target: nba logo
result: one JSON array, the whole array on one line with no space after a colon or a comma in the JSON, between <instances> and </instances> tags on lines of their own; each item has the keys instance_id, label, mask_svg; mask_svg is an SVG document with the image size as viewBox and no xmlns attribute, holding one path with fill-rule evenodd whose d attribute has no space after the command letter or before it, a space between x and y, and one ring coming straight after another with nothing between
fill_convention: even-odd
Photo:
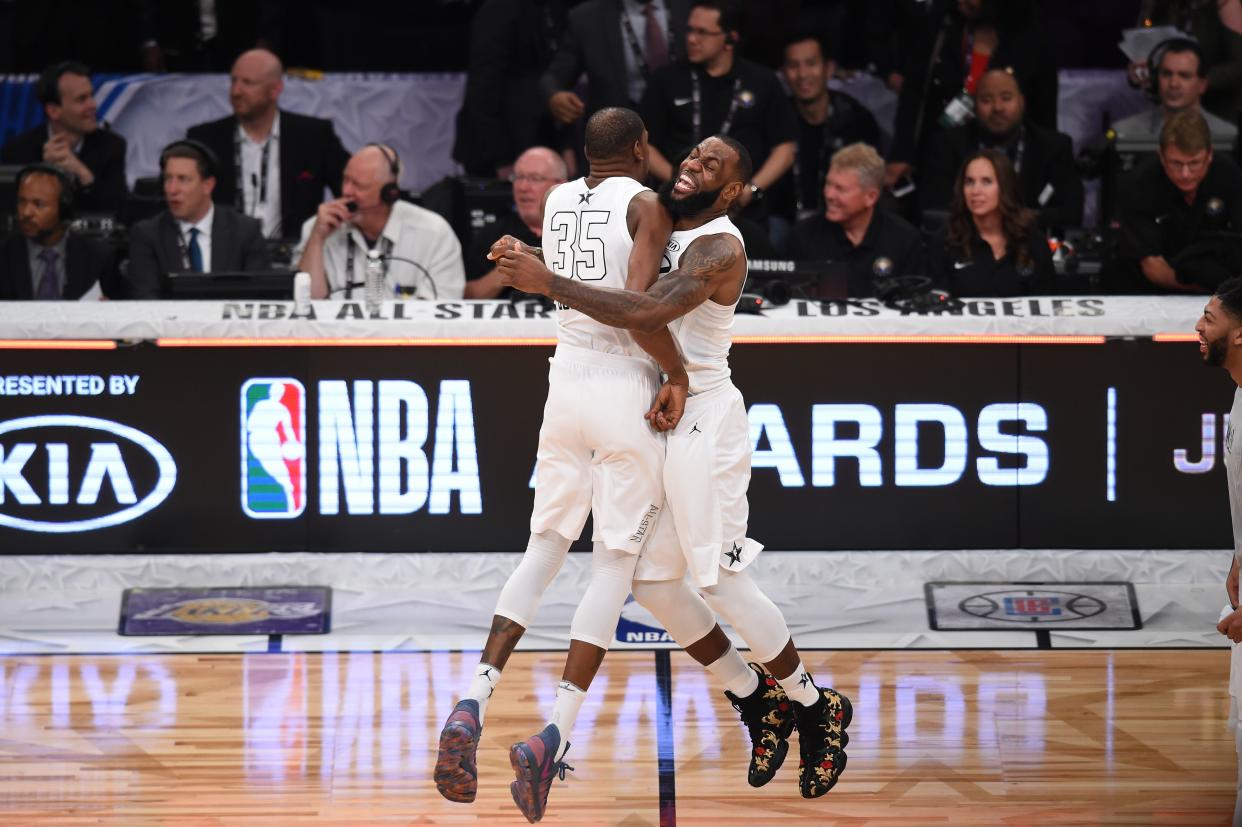
<instances>
[{"instance_id":1,"label":"nba logo","mask_svg":"<svg viewBox=\"0 0 1242 827\"><path fill-rule=\"evenodd\" d=\"M305 429L305 388L298 380L290 378L264 378L247 380L240 390L241 416L241 501L244 514L257 519L287 519L299 516L305 508L306 496Z\"/></svg>"}]
</instances>

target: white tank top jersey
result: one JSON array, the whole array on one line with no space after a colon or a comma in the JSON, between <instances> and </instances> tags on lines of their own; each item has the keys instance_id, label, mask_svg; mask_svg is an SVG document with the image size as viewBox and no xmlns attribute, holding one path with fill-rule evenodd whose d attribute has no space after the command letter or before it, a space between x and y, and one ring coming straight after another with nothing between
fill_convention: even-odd
<instances>
[{"instance_id":1,"label":"white tank top jersey","mask_svg":"<svg viewBox=\"0 0 1242 827\"><path fill-rule=\"evenodd\" d=\"M1236 559L1242 560L1242 436L1236 432L1242 424L1242 386L1235 390L1233 403L1226 429L1224 452L1224 461L1227 477L1235 554Z\"/></svg>"},{"instance_id":2,"label":"white tank top jersey","mask_svg":"<svg viewBox=\"0 0 1242 827\"><path fill-rule=\"evenodd\" d=\"M710 390L730 380L728 360L736 304L722 305L708 299L669 326L683 353L690 382L690 392L695 394ZM705 235L730 234L737 238L744 248L744 241L740 232L727 216L720 216L692 230L675 231L671 234L661 268L662 275L677 268L681 256L694 240Z\"/></svg>"},{"instance_id":3,"label":"white tank top jersey","mask_svg":"<svg viewBox=\"0 0 1242 827\"><path fill-rule=\"evenodd\" d=\"M592 191L582 178L559 185L550 192L545 205L542 236L545 265L556 275L579 280L588 285L621 289L625 287L629 259L633 244L627 221L629 203L636 194L648 188L629 177L611 177L601 181ZM558 342L595 351L650 359L633 340L628 331L603 324L578 311L557 305Z\"/></svg>"}]
</instances>

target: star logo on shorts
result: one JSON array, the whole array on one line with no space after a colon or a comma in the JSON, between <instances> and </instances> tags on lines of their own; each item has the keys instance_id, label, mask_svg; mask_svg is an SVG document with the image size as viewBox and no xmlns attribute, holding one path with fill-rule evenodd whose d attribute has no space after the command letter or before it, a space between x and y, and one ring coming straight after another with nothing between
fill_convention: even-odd
<instances>
[{"instance_id":1,"label":"star logo on shorts","mask_svg":"<svg viewBox=\"0 0 1242 827\"><path fill-rule=\"evenodd\" d=\"M595 194L589 191L579 195L579 204L590 204L590 198Z\"/></svg>"},{"instance_id":2,"label":"star logo on shorts","mask_svg":"<svg viewBox=\"0 0 1242 827\"><path fill-rule=\"evenodd\" d=\"M799 679L799 683L800 687L805 687L811 683L811 677L808 673L804 671Z\"/></svg>"},{"instance_id":3,"label":"star logo on shorts","mask_svg":"<svg viewBox=\"0 0 1242 827\"><path fill-rule=\"evenodd\" d=\"M731 551L726 552L726 556L729 560L729 566L731 567L736 563L740 562L742 549L738 544L734 543Z\"/></svg>"}]
</instances>

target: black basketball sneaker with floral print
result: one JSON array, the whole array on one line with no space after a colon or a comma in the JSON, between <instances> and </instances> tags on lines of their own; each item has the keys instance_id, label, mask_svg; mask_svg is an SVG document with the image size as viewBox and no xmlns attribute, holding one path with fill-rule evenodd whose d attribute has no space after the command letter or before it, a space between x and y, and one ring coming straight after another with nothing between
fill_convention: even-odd
<instances>
[{"instance_id":1,"label":"black basketball sneaker with floral print","mask_svg":"<svg viewBox=\"0 0 1242 827\"><path fill-rule=\"evenodd\" d=\"M832 689L820 687L820 700L808 708L794 703L794 718L799 735L800 747L799 784L802 797L817 798L827 793L837 782L846 765L847 759L845 748L849 740L846 730L852 719L852 705L848 698Z\"/></svg>"},{"instance_id":2,"label":"black basketball sneaker with floral print","mask_svg":"<svg viewBox=\"0 0 1242 827\"><path fill-rule=\"evenodd\" d=\"M750 663L750 667L758 674L759 686L749 697L741 698L726 690L725 694L740 715L749 732L752 745L748 776L750 786L761 787L770 781L784 761L788 748L787 740L794 727L793 704L775 679L756 664Z\"/></svg>"}]
</instances>

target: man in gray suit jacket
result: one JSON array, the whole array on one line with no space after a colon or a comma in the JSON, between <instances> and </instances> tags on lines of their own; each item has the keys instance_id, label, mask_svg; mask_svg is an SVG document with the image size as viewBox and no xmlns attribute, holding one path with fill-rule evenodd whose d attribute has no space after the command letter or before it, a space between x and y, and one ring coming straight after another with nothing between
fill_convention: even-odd
<instances>
[{"instance_id":1,"label":"man in gray suit jacket","mask_svg":"<svg viewBox=\"0 0 1242 827\"><path fill-rule=\"evenodd\" d=\"M215 186L217 165L214 153L202 143L189 139L174 142L164 149L159 160L168 210L134 225L131 231L128 270L125 276L127 297L133 299L156 299L168 294L169 273L193 271L206 273L215 272L260 271L269 269L269 257L259 221L241 214L227 205L213 204L212 195Z\"/></svg>"},{"instance_id":2,"label":"man in gray suit jacket","mask_svg":"<svg viewBox=\"0 0 1242 827\"><path fill-rule=\"evenodd\" d=\"M558 50L539 83L555 120L568 124L605 107L624 107L636 110L651 71L683 55L691 0L587 0L570 12L568 27ZM589 109L571 89L585 70L589 86Z\"/></svg>"}]
</instances>

